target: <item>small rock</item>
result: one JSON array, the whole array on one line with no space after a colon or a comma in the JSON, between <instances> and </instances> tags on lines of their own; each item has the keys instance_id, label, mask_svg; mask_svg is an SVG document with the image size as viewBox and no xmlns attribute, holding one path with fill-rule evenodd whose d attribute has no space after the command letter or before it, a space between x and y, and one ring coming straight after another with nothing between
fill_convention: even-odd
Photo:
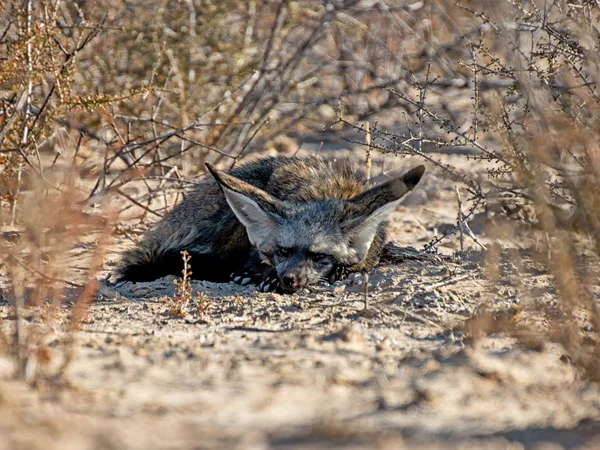
<instances>
[{"instance_id":1,"label":"small rock","mask_svg":"<svg viewBox=\"0 0 600 450\"><path fill-rule=\"evenodd\" d=\"M364 281L364 274L356 272L357 273L352 273L348 278L348 280L352 283L350 284L357 285L362 284Z\"/></svg>"},{"instance_id":2,"label":"small rock","mask_svg":"<svg viewBox=\"0 0 600 450\"><path fill-rule=\"evenodd\" d=\"M341 281L338 281L334 282L332 286L331 286L334 293L342 293L345 291L346 287L346 285Z\"/></svg>"},{"instance_id":3,"label":"small rock","mask_svg":"<svg viewBox=\"0 0 600 450\"><path fill-rule=\"evenodd\" d=\"M385 352L391 350L392 346L392 340L388 337L386 337L380 341L376 346L376 350L380 352Z\"/></svg>"},{"instance_id":4,"label":"small rock","mask_svg":"<svg viewBox=\"0 0 600 450\"><path fill-rule=\"evenodd\" d=\"M347 343L355 344L364 343L364 337L360 325L355 323L344 326L336 335L342 340Z\"/></svg>"},{"instance_id":5,"label":"small rock","mask_svg":"<svg viewBox=\"0 0 600 450\"><path fill-rule=\"evenodd\" d=\"M132 285L130 289L130 293L136 296L144 297L150 293L152 289L147 286Z\"/></svg>"}]
</instances>

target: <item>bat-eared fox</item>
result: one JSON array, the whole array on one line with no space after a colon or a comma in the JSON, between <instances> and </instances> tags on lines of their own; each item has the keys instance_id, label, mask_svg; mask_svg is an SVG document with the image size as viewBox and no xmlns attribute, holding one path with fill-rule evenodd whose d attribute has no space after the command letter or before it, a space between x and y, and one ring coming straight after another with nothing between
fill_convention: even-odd
<instances>
[{"instance_id":1,"label":"bat-eared fox","mask_svg":"<svg viewBox=\"0 0 600 450\"><path fill-rule=\"evenodd\" d=\"M334 282L352 272L367 272L377 264L386 236L386 220L404 195L416 186L426 169L421 164L401 176L369 189L367 179L347 165L329 162L320 158L273 157L257 160L225 172L206 164L212 176L200 182L191 193L159 222L134 249L126 252L119 270L120 280L149 281L169 274L180 275L183 268L181 251L186 250L191 256L192 278L219 282L232 281L242 284L256 283L263 292L274 291L291 293L303 287L322 281Z\"/></svg>"}]
</instances>

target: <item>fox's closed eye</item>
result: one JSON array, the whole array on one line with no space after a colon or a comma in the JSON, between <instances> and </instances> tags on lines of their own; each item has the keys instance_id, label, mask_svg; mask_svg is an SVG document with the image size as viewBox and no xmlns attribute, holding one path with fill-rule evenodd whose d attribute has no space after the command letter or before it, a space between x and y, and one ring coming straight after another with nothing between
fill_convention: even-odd
<instances>
[{"instance_id":1,"label":"fox's closed eye","mask_svg":"<svg viewBox=\"0 0 600 450\"><path fill-rule=\"evenodd\" d=\"M314 262L321 263L330 262L331 256L326 254L318 253L319 254L315 254L311 257Z\"/></svg>"},{"instance_id":2,"label":"fox's closed eye","mask_svg":"<svg viewBox=\"0 0 600 450\"><path fill-rule=\"evenodd\" d=\"M276 252L277 256L283 257L287 257L291 254L291 250L289 248L283 247L277 247Z\"/></svg>"}]
</instances>

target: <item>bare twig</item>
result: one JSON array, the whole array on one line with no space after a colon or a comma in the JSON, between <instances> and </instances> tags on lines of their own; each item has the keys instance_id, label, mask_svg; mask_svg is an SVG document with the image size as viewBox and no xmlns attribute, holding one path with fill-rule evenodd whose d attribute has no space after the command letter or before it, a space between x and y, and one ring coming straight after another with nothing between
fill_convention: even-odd
<instances>
[{"instance_id":1,"label":"bare twig","mask_svg":"<svg viewBox=\"0 0 600 450\"><path fill-rule=\"evenodd\" d=\"M386 310L390 310L397 314L400 314L404 316L408 316L423 323L427 325L433 326L435 328L443 330L445 328L433 321L429 319L415 313L407 308L392 304L386 304L381 308L385 308Z\"/></svg>"},{"instance_id":2,"label":"bare twig","mask_svg":"<svg viewBox=\"0 0 600 450\"><path fill-rule=\"evenodd\" d=\"M458 208L458 217L457 217L460 235L460 252L463 253L464 251L464 230L463 232L464 224L464 220L463 216L464 216L461 196L459 191L458 186L455 186L455 191L457 200Z\"/></svg>"},{"instance_id":3,"label":"bare twig","mask_svg":"<svg viewBox=\"0 0 600 450\"><path fill-rule=\"evenodd\" d=\"M442 281L425 286L422 290L422 292L426 293L434 290L457 282L469 278L471 275L468 273L466 273L461 275L455 276Z\"/></svg>"}]
</instances>

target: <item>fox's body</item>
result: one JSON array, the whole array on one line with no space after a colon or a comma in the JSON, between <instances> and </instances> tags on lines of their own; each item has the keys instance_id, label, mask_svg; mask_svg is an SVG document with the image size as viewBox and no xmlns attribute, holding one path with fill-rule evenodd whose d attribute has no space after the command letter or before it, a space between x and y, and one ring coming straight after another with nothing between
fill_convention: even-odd
<instances>
[{"instance_id":1,"label":"fox's body","mask_svg":"<svg viewBox=\"0 0 600 450\"><path fill-rule=\"evenodd\" d=\"M233 272L235 281L245 284L253 281L261 284L261 290L280 290L292 292L300 287L322 280L332 281L347 272L371 270L377 263L386 236L385 220L400 198L417 184L424 170L422 165L403 176L369 190L366 179L346 165L336 165L318 158L296 158L278 157L258 160L225 173L208 166L213 177L207 177L150 232L136 248L126 253L119 271L122 280L149 281L169 274L180 275L183 265L180 252L185 249L191 256L193 278L219 282L228 281Z\"/></svg>"}]
</instances>

